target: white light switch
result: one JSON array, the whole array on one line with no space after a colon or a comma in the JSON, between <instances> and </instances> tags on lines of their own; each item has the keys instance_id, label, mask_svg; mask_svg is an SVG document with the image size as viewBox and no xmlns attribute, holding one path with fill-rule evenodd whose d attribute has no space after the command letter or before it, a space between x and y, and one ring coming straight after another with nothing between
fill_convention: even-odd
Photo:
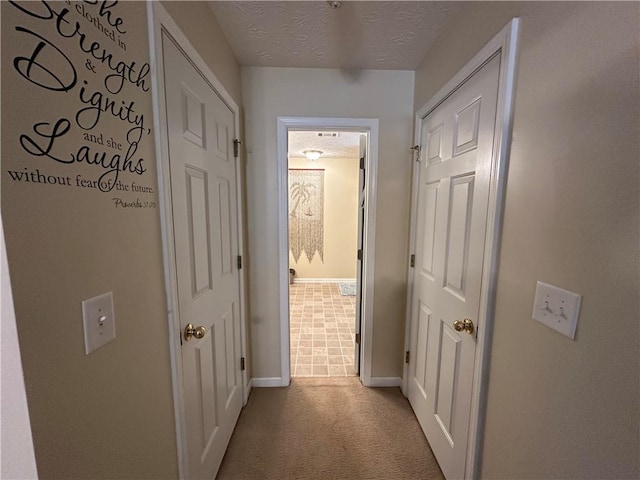
<instances>
[{"instance_id":1,"label":"white light switch","mask_svg":"<svg viewBox=\"0 0 640 480\"><path fill-rule=\"evenodd\" d=\"M85 344L85 353L88 354L98 349L115 338L115 321L112 291L83 301L82 304Z\"/></svg>"},{"instance_id":2,"label":"white light switch","mask_svg":"<svg viewBox=\"0 0 640 480\"><path fill-rule=\"evenodd\" d=\"M538 281L537 284L532 317L541 323L572 339L576 338L575 335L581 300L581 295L550 285Z\"/></svg>"}]
</instances>

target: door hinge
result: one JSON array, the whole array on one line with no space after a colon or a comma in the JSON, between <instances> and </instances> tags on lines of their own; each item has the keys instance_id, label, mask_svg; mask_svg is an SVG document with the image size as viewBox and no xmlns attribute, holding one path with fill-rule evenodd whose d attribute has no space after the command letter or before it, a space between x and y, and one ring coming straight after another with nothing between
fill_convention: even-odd
<instances>
[{"instance_id":1,"label":"door hinge","mask_svg":"<svg viewBox=\"0 0 640 480\"><path fill-rule=\"evenodd\" d=\"M238 158L239 154L239 145L243 143L238 139L234 139L233 141L233 145L234 157L237 158Z\"/></svg>"},{"instance_id":2,"label":"door hinge","mask_svg":"<svg viewBox=\"0 0 640 480\"><path fill-rule=\"evenodd\" d=\"M362 249L358 249L357 255L357 259L360 261L362 261L363 257L363 251Z\"/></svg>"},{"instance_id":3,"label":"door hinge","mask_svg":"<svg viewBox=\"0 0 640 480\"><path fill-rule=\"evenodd\" d=\"M242 257L243 256L239 255L237 257L237 266L238 270L242 269Z\"/></svg>"},{"instance_id":4,"label":"door hinge","mask_svg":"<svg viewBox=\"0 0 640 480\"><path fill-rule=\"evenodd\" d=\"M361 335L360 333L356 333L355 336L355 342L356 344L360 344L361 342Z\"/></svg>"},{"instance_id":5,"label":"door hinge","mask_svg":"<svg viewBox=\"0 0 640 480\"><path fill-rule=\"evenodd\" d=\"M359 167L360 169L364 169L365 167L365 157L361 157L360 160L360 165Z\"/></svg>"},{"instance_id":6,"label":"door hinge","mask_svg":"<svg viewBox=\"0 0 640 480\"><path fill-rule=\"evenodd\" d=\"M407 351L405 353L405 363L407 363L408 364L410 360L410 353L411 352Z\"/></svg>"},{"instance_id":7,"label":"door hinge","mask_svg":"<svg viewBox=\"0 0 640 480\"><path fill-rule=\"evenodd\" d=\"M241 371L244 371L246 367L245 366L245 357L241 357L240 362Z\"/></svg>"},{"instance_id":8,"label":"door hinge","mask_svg":"<svg viewBox=\"0 0 640 480\"><path fill-rule=\"evenodd\" d=\"M415 254L412 254L410 257L410 267L413 268L415 267Z\"/></svg>"},{"instance_id":9,"label":"door hinge","mask_svg":"<svg viewBox=\"0 0 640 480\"><path fill-rule=\"evenodd\" d=\"M421 146L419 145L415 145L412 147L409 148L414 151L415 155L415 161L419 161L420 159Z\"/></svg>"}]
</instances>

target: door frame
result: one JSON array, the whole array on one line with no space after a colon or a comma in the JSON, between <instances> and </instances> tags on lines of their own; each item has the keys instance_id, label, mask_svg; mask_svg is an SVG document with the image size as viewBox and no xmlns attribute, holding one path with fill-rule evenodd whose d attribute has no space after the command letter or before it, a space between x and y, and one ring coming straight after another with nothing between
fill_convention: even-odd
<instances>
[{"instance_id":1,"label":"door frame","mask_svg":"<svg viewBox=\"0 0 640 480\"><path fill-rule=\"evenodd\" d=\"M172 18L159 2L147 2L147 21L148 25L151 66L153 109L158 177L158 183L165 283L167 302L167 317L176 431L179 478L188 478L188 468L186 416L183 386L181 347L182 330L179 316L177 278L171 197L169 158L169 142L167 128L167 114L165 102L165 87L162 73L164 69L161 38L163 32L171 37L210 84L213 89L232 112L234 117L234 140L240 132L239 115L239 107ZM242 197L243 161L240 150L235 161L238 229L238 254L244 256L243 233L243 210ZM241 357L247 357L245 270L239 268ZM246 405L251 387L247 377L247 370L242 370L242 392L243 406Z\"/></svg>"},{"instance_id":2,"label":"door frame","mask_svg":"<svg viewBox=\"0 0 640 480\"><path fill-rule=\"evenodd\" d=\"M366 180L367 194L365 212L366 225L364 233L364 247L362 295L360 359L360 379L364 386L372 386L371 366L372 362L374 278L377 188L378 144L378 119L364 118L279 117L277 121L278 195L279 261L281 351L281 386L289 386L291 378L290 357L289 290L288 190L288 130L325 130L354 131L368 134L368 148L365 168L368 173Z\"/></svg>"},{"instance_id":3,"label":"door frame","mask_svg":"<svg viewBox=\"0 0 640 480\"><path fill-rule=\"evenodd\" d=\"M468 79L496 55L501 54L495 129L491 164L490 185L480 300L477 340L471 401L471 409L465 473L465 478L478 478L479 472L486 407L487 384L491 346L499 254L506 187L508 161L511 139L517 54L518 18L514 18L415 114L414 136L415 143L421 146L421 130L422 120L450 96ZM416 242L419 169L414 161L412 185L410 252L414 253ZM407 308L405 327L405 351L410 351L414 278L414 268L409 268ZM403 369L402 392L408 396L409 364L405 363Z\"/></svg>"}]
</instances>

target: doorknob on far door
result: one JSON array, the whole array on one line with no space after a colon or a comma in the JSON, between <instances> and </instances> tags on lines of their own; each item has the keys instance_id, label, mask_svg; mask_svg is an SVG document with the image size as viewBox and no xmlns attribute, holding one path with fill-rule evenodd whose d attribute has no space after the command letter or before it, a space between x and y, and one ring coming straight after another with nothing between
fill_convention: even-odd
<instances>
[{"instance_id":1,"label":"doorknob on far door","mask_svg":"<svg viewBox=\"0 0 640 480\"><path fill-rule=\"evenodd\" d=\"M455 330L459 332L464 331L465 331L471 335L474 331L474 325L471 319L465 318L467 319L461 320L463 321L459 320L454 321L453 325Z\"/></svg>"},{"instance_id":2,"label":"doorknob on far door","mask_svg":"<svg viewBox=\"0 0 640 480\"><path fill-rule=\"evenodd\" d=\"M185 340L189 340L193 337L199 339L203 338L206 333L206 328L203 326L194 327L190 322L185 328L184 332L184 336Z\"/></svg>"}]
</instances>

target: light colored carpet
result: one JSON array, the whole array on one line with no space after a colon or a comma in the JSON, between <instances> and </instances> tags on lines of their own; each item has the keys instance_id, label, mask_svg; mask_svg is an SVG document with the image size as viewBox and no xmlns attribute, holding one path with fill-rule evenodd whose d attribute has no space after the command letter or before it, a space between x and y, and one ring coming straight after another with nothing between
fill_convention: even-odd
<instances>
[{"instance_id":1,"label":"light colored carpet","mask_svg":"<svg viewBox=\"0 0 640 480\"><path fill-rule=\"evenodd\" d=\"M356 283L354 282L342 282L338 284L338 285L340 293L342 296L356 296Z\"/></svg>"},{"instance_id":2,"label":"light colored carpet","mask_svg":"<svg viewBox=\"0 0 640 480\"><path fill-rule=\"evenodd\" d=\"M298 479L302 480L373 479L395 480L444 479L408 402L397 388L364 388L356 377L329 377L325 378L293 378L290 388L253 388L247 407L242 412L217 477L218 480L243 480Z\"/></svg>"}]
</instances>

